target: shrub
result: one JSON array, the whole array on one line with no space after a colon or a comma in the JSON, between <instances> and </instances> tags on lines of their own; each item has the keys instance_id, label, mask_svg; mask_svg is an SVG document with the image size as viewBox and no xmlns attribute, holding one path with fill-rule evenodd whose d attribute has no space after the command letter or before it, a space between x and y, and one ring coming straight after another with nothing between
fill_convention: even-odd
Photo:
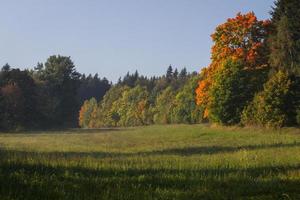
<instances>
[{"instance_id":1,"label":"shrub","mask_svg":"<svg viewBox=\"0 0 300 200\"><path fill-rule=\"evenodd\" d=\"M290 89L292 83L288 76L288 74L282 71L278 71L277 73L270 78L268 82L265 83L263 91L259 92L254 98L254 99L244 110L242 114L242 120L243 124L248 125L259 125L269 127L281 127L285 125L288 121L288 111L286 107L289 103Z\"/></svg>"}]
</instances>

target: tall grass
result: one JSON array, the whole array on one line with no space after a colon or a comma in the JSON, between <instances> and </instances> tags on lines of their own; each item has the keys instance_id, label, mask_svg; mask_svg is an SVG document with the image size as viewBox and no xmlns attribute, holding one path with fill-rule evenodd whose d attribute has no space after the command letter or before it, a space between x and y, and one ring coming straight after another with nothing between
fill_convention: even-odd
<instances>
[{"instance_id":1,"label":"tall grass","mask_svg":"<svg viewBox=\"0 0 300 200\"><path fill-rule=\"evenodd\" d=\"M300 129L269 130L214 127L209 127L201 125L171 125L169 126L155 126L110 130L74 130L43 132L31 132L15 134L0 134L0 199L124 199L189 199L300 199Z\"/></svg>"}]
</instances>

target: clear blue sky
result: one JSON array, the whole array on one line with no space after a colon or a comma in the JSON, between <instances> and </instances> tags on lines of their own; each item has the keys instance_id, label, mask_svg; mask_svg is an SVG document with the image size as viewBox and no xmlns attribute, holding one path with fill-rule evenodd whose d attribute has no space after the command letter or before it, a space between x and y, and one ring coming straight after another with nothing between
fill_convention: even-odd
<instances>
[{"instance_id":1,"label":"clear blue sky","mask_svg":"<svg viewBox=\"0 0 300 200\"><path fill-rule=\"evenodd\" d=\"M51 55L58 54L72 57L78 71L82 73L98 73L101 77L105 76L115 82L118 77L123 75L128 71L133 72L137 69L141 74L150 75L162 75L170 64L180 69L185 66L190 71L199 71L201 67L206 66L210 61L211 34L217 25L224 22L227 18L235 16L238 11L243 12L254 11L260 20L269 18L269 12L274 0L0 0L0 65L7 63L14 67L29 68L35 66L37 62L43 62Z\"/></svg>"}]
</instances>

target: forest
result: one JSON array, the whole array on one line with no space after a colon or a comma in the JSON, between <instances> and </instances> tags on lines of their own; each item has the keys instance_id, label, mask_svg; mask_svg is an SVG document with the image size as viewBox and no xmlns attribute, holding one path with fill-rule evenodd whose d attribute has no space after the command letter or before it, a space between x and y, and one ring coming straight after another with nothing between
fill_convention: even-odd
<instances>
[{"instance_id":1,"label":"forest","mask_svg":"<svg viewBox=\"0 0 300 200\"><path fill-rule=\"evenodd\" d=\"M276 2L271 14L271 20L261 20L256 17L254 12L240 13L216 27L215 31L211 36L213 43L211 50L211 63L207 66L202 68L200 72L187 72L186 68L179 70L169 65L165 75L155 77L148 77L141 75L137 72L127 74L114 84L105 78L100 78L98 74L90 75L81 74L77 72L74 64L70 57L58 55L50 56L45 63L39 63L32 69L23 70L12 67L7 64L2 67L0 74L0 130L48 129L65 127L69 128L74 127L93 128L138 126L154 124L179 124L214 123L225 125L256 126L278 128L288 126L299 126L300 122L300 5L297 0L281 0Z\"/></svg>"}]
</instances>

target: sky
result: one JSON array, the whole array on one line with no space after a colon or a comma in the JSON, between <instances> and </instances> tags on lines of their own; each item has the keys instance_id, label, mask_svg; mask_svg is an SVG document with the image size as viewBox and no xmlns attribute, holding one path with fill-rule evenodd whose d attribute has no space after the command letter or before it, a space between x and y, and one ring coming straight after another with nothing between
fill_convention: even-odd
<instances>
[{"instance_id":1,"label":"sky","mask_svg":"<svg viewBox=\"0 0 300 200\"><path fill-rule=\"evenodd\" d=\"M39 62L45 62L50 55L57 55L70 56L80 73L98 73L100 77L105 77L114 82L121 76L125 75L128 71L133 73L136 69L141 74L149 76L164 74L169 65L179 69L185 67L190 71L198 71L210 63L210 49L212 44L210 36L217 25L225 22L227 18L233 17L239 12L245 13L253 10L259 19L266 19L270 17L269 13L274 0L21 0L0 0L0 66L9 63L12 67L25 68L33 68Z\"/></svg>"}]
</instances>

